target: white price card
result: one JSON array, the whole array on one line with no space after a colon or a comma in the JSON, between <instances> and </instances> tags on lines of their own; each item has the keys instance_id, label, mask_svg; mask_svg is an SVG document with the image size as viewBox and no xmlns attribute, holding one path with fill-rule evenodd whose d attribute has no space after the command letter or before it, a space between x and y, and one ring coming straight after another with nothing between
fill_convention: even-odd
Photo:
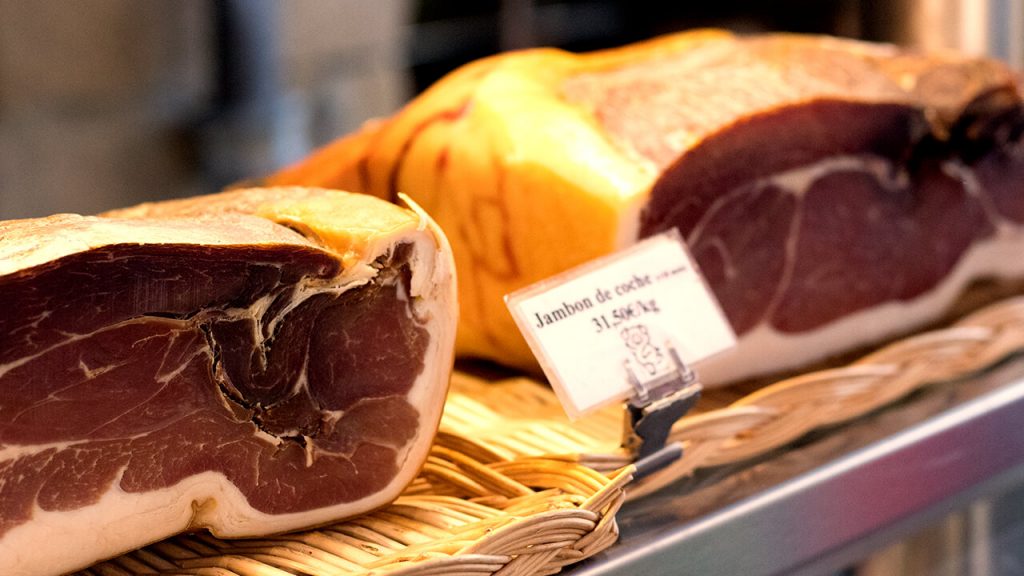
<instances>
[{"instance_id":1,"label":"white price card","mask_svg":"<svg viewBox=\"0 0 1024 576\"><path fill-rule=\"evenodd\" d=\"M625 400L637 392L636 386L659 380L678 367L672 357L672 349L687 366L734 346L736 336L694 263L679 233L675 229L642 241L622 251L585 264L505 296L506 303L569 416L573 419L612 402Z\"/></svg>"}]
</instances>

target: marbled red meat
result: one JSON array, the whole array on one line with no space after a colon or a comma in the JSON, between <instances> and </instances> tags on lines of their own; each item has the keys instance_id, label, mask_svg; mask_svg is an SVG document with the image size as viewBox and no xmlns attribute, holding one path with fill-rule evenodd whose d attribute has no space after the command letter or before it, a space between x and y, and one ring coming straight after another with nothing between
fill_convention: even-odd
<instances>
[{"instance_id":1,"label":"marbled red meat","mask_svg":"<svg viewBox=\"0 0 1024 576\"><path fill-rule=\"evenodd\" d=\"M416 225L360 258L361 271L331 249L258 217L221 215L215 225L236 229L219 242L208 241L217 232L203 232L192 242L188 230L210 222L154 219L140 220L70 217L0 224L0 236L23 237L26 230L42 246L76 237L138 238L67 253L21 269L0 273L0 301L10 306L0 318L0 566L5 574L61 572L190 528L208 527L221 536L255 535L309 526L378 506L393 498L419 467L438 419L450 361L453 334L443 307L413 304L419 299L445 299L449 286L431 286L428 294L414 294L413 274L435 274L425 256L443 269L442 241L430 243L431 233ZM27 546L54 522L72 531L84 514L99 525L80 524L77 537L52 536L64 552L48 559ZM166 520L126 536L115 526L149 514ZM104 524L114 527L118 540L103 542ZM182 241L154 242L152 238L180 236Z\"/></svg>"},{"instance_id":2,"label":"marbled red meat","mask_svg":"<svg viewBox=\"0 0 1024 576\"><path fill-rule=\"evenodd\" d=\"M1024 265L1015 257L1024 241L1024 109L1017 77L998 61L909 53L890 47L821 38L765 36L709 42L690 51L570 78L564 85L569 100L588 107L620 150L652 168L656 176L639 218L638 239L676 227L683 234L741 341L738 350L703 365L703 375L712 383L789 367L902 331L939 316L971 280L992 277L1014 281L1024 278Z\"/></svg>"}]
</instances>

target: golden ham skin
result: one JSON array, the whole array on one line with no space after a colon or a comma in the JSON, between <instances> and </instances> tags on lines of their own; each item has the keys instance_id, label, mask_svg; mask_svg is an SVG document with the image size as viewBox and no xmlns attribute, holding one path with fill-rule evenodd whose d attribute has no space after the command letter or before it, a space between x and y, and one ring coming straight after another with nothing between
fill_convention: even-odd
<instances>
[{"instance_id":1,"label":"golden ham skin","mask_svg":"<svg viewBox=\"0 0 1024 576\"><path fill-rule=\"evenodd\" d=\"M788 133L783 115L793 113L793 126L806 121L813 132L806 140L836 156L838 170L865 145L871 154L899 168L921 142L945 144L968 107L1019 110L1020 97L1011 71L998 63L949 55L916 55L885 46L831 38L784 35L744 38L722 31L704 30L672 35L621 48L578 55L555 49L536 49L500 55L472 63L448 75L389 119L375 121L268 178L266 184L338 187L394 200L399 192L408 194L438 221L451 241L460 278L461 317L456 352L533 370L537 364L503 304L504 294L625 246L642 237L678 225L713 276L713 288L728 267L694 236L716 224L685 215L688 201L709 215L732 188L710 189L733 170L750 172L751 181L782 173L793 183L799 169L826 158L804 148L799 127ZM910 309L876 307L884 322L867 315L829 328L818 310L801 327L798 311L772 321L770 314L789 300L811 299L798 293L778 296L746 315L742 300L761 287L724 284L725 307L741 336L739 353L723 362L745 368L707 368L708 381L717 383L793 367L930 321L945 310L968 281L978 275L1024 277L1024 270L991 269L990 262L1003 256L966 248L984 235L971 233L963 250L982 263L944 262L957 286L933 290L938 296L899 293L875 303L912 302ZM880 119L845 142L832 142L831 116ZM892 117L895 133L892 139L910 152L885 150L882 120ZM760 126L781 135L779 142L742 136L745 129ZM729 140L762 144L761 149L739 149L734 163L721 161L731 154ZM796 151L762 170L758 159L779 149ZM730 245L733 257L758 253L757 241ZM789 190L788 203L777 211L787 218L806 190ZM777 290L788 277L782 271L765 291ZM886 178L871 160L858 168ZM792 252L775 258L793 270ZM873 308L863 301L853 301L849 311ZM688 173L703 153L705 169ZM800 331L809 335L805 342L788 337ZM1003 222L992 222L1002 243Z\"/></svg>"},{"instance_id":2,"label":"golden ham skin","mask_svg":"<svg viewBox=\"0 0 1024 576\"><path fill-rule=\"evenodd\" d=\"M602 134L589 112L559 99L553 91L563 79L581 70L609 66L646 53L647 48L605 52L584 58L556 49L540 49L494 57L470 64L449 75L389 120L369 122L362 130L328 145L309 158L267 178L266 185L300 185L334 187L392 199L400 192L408 193L439 223L451 242L460 279L459 294L461 312L455 347L459 355L488 358L519 367L534 368L535 360L503 304L504 294L614 250L631 240L618 230L623 211L636 212L655 174L625 158ZM651 49L679 49L706 36L702 34L649 45Z\"/></svg>"}]
</instances>

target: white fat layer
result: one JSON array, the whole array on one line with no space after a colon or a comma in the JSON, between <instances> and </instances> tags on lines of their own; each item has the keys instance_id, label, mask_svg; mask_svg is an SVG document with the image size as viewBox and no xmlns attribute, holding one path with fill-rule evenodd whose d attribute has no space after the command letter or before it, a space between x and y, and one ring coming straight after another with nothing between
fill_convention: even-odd
<instances>
[{"instance_id":1,"label":"white fat layer","mask_svg":"<svg viewBox=\"0 0 1024 576\"><path fill-rule=\"evenodd\" d=\"M34 354L22 357L4 364L0 364L0 377L2 377L8 372L28 363L45 354L57 348L92 336L104 332L112 327L106 327L93 333L83 334L67 334L67 339L47 348L41 350ZM115 326L121 326L125 323L120 323Z\"/></svg>"},{"instance_id":2,"label":"white fat layer","mask_svg":"<svg viewBox=\"0 0 1024 576\"><path fill-rule=\"evenodd\" d=\"M28 445L9 444L0 448L0 463L7 461L39 454L51 450L55 450L59 451L88 444L90 440L80 440L78 441L67 441ZM0 485L3 484L2 478L0 478ZM136 437L127 438L127 439L138 438Z\"/></svg>"},{"instance_id":3,"label":"white fat layer","mask_svg":"<svg viewBox=\"0 0 1024 576\"><path fill-rule=\"evenodd\" d=\"M760 325L741 337L736 348L695 364L704 384L712 387L760 375L796 369L834 354L880 341L887 337L909 332L941 316L973 280L980 278L1007 279L1024 279L1024 260L1019 256L1024 242L1024 229L1000 226L995 236L978 242L969 249L955 269L933 289L914 299L902 302L890 302L854 313L817 329L794 334L780 332L765 324Z\"/></svg>"},{"instance_id":4,"label":"white fat layer","mask_svg":"<svg viewBox=\"0 0 1024 576\"><path fill-rule=\"evenodd\" d=\"M454 333L457 316L451 309L456 301L455 291L454 268L450 260L441 257L442 253L436 249L437 242L427 234L441 234L433 228L422 232L422 236L415 241L410 259L411 268L413 272L408 293L400 290L399 298L411 298L411 310L414 317L424 324L430 334L429 345L425 353L425 368L407 397L412 405L421 411L423 406L432 406L443 400L447 387L447 378L453 358L453 342L449 342ZM439 379L445 379L445 386L431 386ZM446 244L447 240L443 236L439 239Z\"/></svg>"},{"instance_id":5,"label":"white fat layer","mask_svg":"<svg viewBox=\"0 0 1024 576\"><path fill-rule=\"evenodd\" d=\"M807 192L815 181L823 177L839 172L847 171L866 172L870 174L887 189L896 190L906 190L910 185L909 175L903 169L894 169L891 159L861 153L860 155L839 155L819 160L812 164L799 167L778 173L756 181L757 185L773 184L800 196Z\"/></svg>"},{"instance_id":6,"label":"white fat layer","mask_svg":"<svg viewBox=\"0 0 1024 576\"><path fill-rule=\"evenodd\" d=\"M814 182L822 177L836 172L847 171L867 172L888 188L896 190L906 189L910 184L908 174L903 170L894 169L890 160L872 155L863 154L859 155L839 155L819 160L812 164L801 166L752 181L750 188L756 188L771 185L777 186L797 197L802 197ZM645 195L638 195L623 206L615 239L615 246L623 248L635 243L639 237L641 215L648 199ZM733 200L736 194L745 193L749 188L744 187L728 194L724 194L714 202L706 213L711 214ZM705 217L698 224L687 239L688 244L692 245L700 236L703 226L709 219ZM956 177L964 176L957 172Z\"/></svg>"},{"instance_id":7,"label":"white fat layer","mask_svg":"<svg viewBox=\"0 0 1024 576\"><path fill-rule=\"evenodd\" d=\"M138 548L189 529L208 527L219 537L239 537L270 534L328 522L336 518L383 505L400 489L404 478L395 478L392 488L359 500L331 507L293 514L270 515L251 509L241 492L220 473L205 472L188 478L171 488L145 493L126 493L115 485L94 505L71 511L44 511L36 506L32 521L10 530L0 541L0 571L6 576L35 576L66 573L100 560L116 556L130 549Z\"/></svg>"},{"instance_id":8,"label":"white fat layer","mask_svg":"<svg viewBox=\"0 0 1024 576\"><path fill-rule=\"evenodd\" d=\"M416 437L412 439L400 467L403 487L416 476L419 465L425 460L440 420L454 360L455 333L458 320L457 280L449 242L438 225L415 204L411 204L411 208L420 216L420 225L414 238L413 251L410 257L410 265L413 272L408 297L412 297L412 312L424 325L430 334L428 347L424 353L424 368L406 397L409 403L418 410L420 419Z\"/></svg>"}]
</instances>

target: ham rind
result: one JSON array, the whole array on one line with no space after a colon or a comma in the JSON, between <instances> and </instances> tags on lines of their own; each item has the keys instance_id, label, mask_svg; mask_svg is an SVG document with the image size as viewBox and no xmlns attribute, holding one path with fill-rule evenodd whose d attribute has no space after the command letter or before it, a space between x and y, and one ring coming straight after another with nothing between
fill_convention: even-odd
<instances>
[{"instance_id":1,"label":"ham rind","mask_svg":"<svg viewBox=\"0 0 1024 576\"><path fill-rule=\"evenodd\" d=\"M458 352L528 368L537 366L501 301L504 294L673 227L681 231L740 338L736 349L697 366L707 386L792 370L935 322L968 298L975 302L979 281L1015 287L1024 277L1024 125L1019 78L1001 62L949 54L917 54L889 46L833 38L786 35L741 37L718 31L696 31L582 56L546 49L507 54L473 63L449 75L390 119L375 123L270 178L269 182L334 184L385 198L404 191L436 217L450 237L462 278Z\"/></svg>"},{"instance_id":2,"label":"ham rind","mask_svg":"<svg viewBox=\"0 0 1024 576\"><path fill-rule=\"evenodd\" d=\"M366 196L324 190L247 190L141 207L100 217L67 215L0 223L0 299L7 307L0 319L0 574L61 574L184 531L206 529L224 538L264 535L318 525L380 507L395 498L421 467L436 429L450 373L456 313L450 251L440 231L421 215Z\"/></svg>"}]
</instances>

